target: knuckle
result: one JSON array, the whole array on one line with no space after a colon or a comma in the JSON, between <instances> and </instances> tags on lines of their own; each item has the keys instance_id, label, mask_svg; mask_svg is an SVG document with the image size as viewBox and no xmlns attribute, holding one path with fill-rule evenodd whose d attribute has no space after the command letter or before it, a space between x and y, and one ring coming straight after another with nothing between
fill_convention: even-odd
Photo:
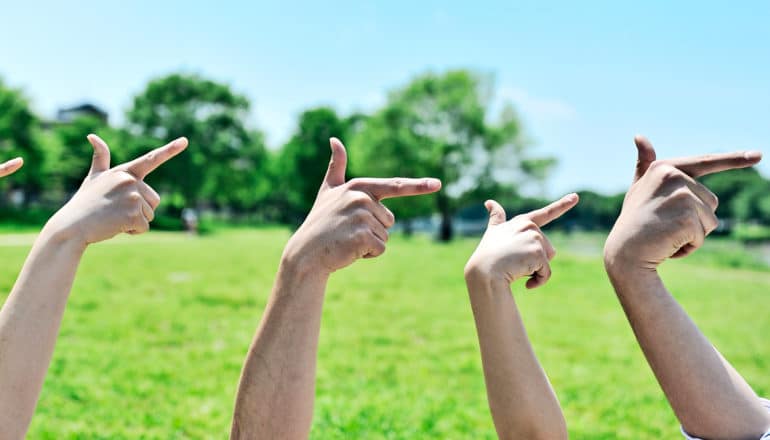
<instances>
[{"instance_id":1,"label":"knuckle","mask_svg":"<svg viewBox=\"0 0 770 440\"><path fill-rule=\"evenodd\" d=\"M543 245L542 244L542 236L537 230L529 228L524 231L525 236L527 240L535 243L539 246Z\"/></svg>"},{"instance_id":2,"label":"knuckle","mask_svg":"<svg viewBox=\"0 0 770 440\"><path fill-rule=\"evenodd\" d=\"M118 174L117 183L120 186L127 186L135 184L137 180L134 176L129 173L124 171L120 171Z\"/></svg>"},{"instance_id":3,"label":"knuckle","mask_svg":"<svg viewBox=\"0 0 770 440\"><path fill-rule=\"evenodd\" d=\"M352 239L353 243L358 247L364 246L367 243L369 234L367 230L363 229L359 229L353 234Z\"/></svg>"},{"instance_id":4,"label":"knuckle","mask_svg":"<svg viewBox=\"0 0 770 440\"><path fill-rule=\"evenodd\" d=\"M538 228L536 224L530 219L526 217L521 216L517 216L518 220L520 224L521 231L531 231L536 233Z\"/></svg>"},{"instance_id":5,"label":"knuckle","mask_svg":"<svg viewBox=\"0 0 770 440\"><path fill-rule=\"evenodd\" d=\"M657 160L652 163L649 168L650 171L661 179L661 180L666 181L677 179L683 177L683 173L675 167L669 163L661 160Z\"/></svg>"},{"instance_id":6,"label":"knuckle","mask_svg":"<svg viewBox=\"0 0 770 440\"><path fill-rule=\"evenodd\" d=\"M362 207L367 206L371 202L371 198L363 192L356 191L351 193L350 204L353 206Z\"/></svg>"},{"instance_id":7,"label":"knuckle","mask_svg":"<svg viewBox=\"0 0 770 440\"><path fill-rule=\"evenodd\" d=\"M352 220L357 223L364 223L368 220L369 214L366 210L362 209L356 209L351 215Z\"/></svg>"},{"instance_id":8,"label":"knuckle","mask_svg":"<svg viewBox=\"0 0 770 440\"><path fill-rule=\"evenodd\" d=\"M672 166L668 165L660 171L662 180L668 182L681 180L685 176L681 171L677 169Z\"/></svg>"},{"instance_id":9,"label":"knuckle","mask_svg":"<svg viewBox=\"0 0 770 440\"><path fill-rule=\"evenodd\" d=\"M127 195L129 201L140 206L140 204L142 197L138 192L132 192Z\"/></svg>"},{"instance_id":10,"label":"knuckle","mask_svg":"<svg viewBox=\"0 0 770 440\"><path fill-rule=\"evenodd\" d=\"M694 202L694 195L689 188L685 187L680 187L671 193L669 197L672 200L678 203L690 203Z\"/></svg>"},{"instance_id":11,"label":"knuckle","mask_svg":"<svg viewBox=\"0 0 770 440\"><path fill-rule=\"evenodd\" d=\"M651 162L648 168L648 171L653 172L659 172L661 168L667 165L664 161L658 160L654 160L656 161Z\"/></svg>"},{"instance_id":12,"label":"knuckle","mask_svg":"<svg viewBox=\"0 0 770 440\"><path fill-rule=\"evenodd\" d=\"M675 218L674 221L681 229L691 230L696 228L698 222L693 215L681 215Z\"/></svg>"}]
</instances>

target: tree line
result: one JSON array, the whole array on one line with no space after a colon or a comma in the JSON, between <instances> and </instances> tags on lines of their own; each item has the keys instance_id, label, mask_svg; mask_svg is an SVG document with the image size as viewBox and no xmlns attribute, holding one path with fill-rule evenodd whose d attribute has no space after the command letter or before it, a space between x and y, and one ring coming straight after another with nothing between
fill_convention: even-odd
<instances>
[{"instance_id":1,"label":"tree line","mask_svg":"<svg viewBox=\"0 0 770 440\"><path fill-rule=\"evenodd\" d=\"M22 155L26 166L11 179L0 180L3 216L19 217L58 206L78 188L90 164L91 148L84 137L91 132L101 135L112 147L115 163L134 157L181 135L190 140L190 149L152 175L149 181L164 197L156 224L179 228L179 213L187 206L231 219L246 219L253 222L299 224L312 205L329 159L329 137L343 138L350 152L350 176L431 176L443 180L445 189L434 195L388 201L388 205L409 230L409 219L434 215L439 218L439 238L446 241L454 235L453 221L458 217L485 216L481 202L493 197L518 211L542 204L542 200L521 196L524 185L543 187L557 160L537 153L511 103L496 106L493 76L463 69L424 73L389 92L385 104L370 113L341 114L331 107L310 108L299 114L293 134L284 145L269 149L263 132L249 123L251 101L227 85L196 74L176 73L152 80L134 97L121 126L111 126L103 119L87 115L67 122L48 122L33 113L25 94L0 82L0 155L6 159ZM724 218L770 224L770 183L752 169L711 176L707 182L723 200L719 214ZM607 196L583 190L580 204L560 221L562 228L605 229L611 226L621 206L623 195Z\"/></svg>"}]
</instances>

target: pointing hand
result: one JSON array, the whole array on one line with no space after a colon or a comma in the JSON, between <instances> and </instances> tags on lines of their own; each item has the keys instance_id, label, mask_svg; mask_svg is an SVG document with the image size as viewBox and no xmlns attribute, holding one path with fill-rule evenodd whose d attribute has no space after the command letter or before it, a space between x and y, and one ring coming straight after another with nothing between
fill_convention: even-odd
<instances>
[{"instance_id":1,"label":"pointing hand","mask_svg":"<svg viewBox=\"0 0 770 440\"><path fill-rule=\"evenodd\" d=\"M288 243L283 257L299 263L303 270L319 271L328 274L351 264L357 259L377 257L383 253L388 239L388 230L395 222L394 214L379 201L387 198L420 195L436 192L441 188L441 181L430 178L358 178L345 182L347 158L345 147L338 139L332 138L330 142L332 154L326 175L313 206L305 221Z\"/></svg>"}]
</instances>

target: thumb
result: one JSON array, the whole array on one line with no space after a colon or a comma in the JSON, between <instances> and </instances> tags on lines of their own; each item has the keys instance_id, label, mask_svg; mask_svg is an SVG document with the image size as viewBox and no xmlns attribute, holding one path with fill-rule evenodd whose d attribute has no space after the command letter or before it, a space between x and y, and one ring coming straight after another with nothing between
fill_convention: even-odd
<instances>
[{"instance_id":1,"label":"thumb","mask_svg":"<svg viewBox=\"0 0 770 440\"><path fill-rule=\"evenodd\" d=\"M87 138L94 150L91 168L89 174L96 174L108 170L110 166L110 151L105 141L95 134L89 134Z\"/></svg>"},{"instance_id":2,"label":"thumb","mask_svg":"<svg viewBox=\"0 0 770 440\"><path fill-rule=\"evenodd\" d=\"M652 162L656 161L656 153L650 141L645 136L637 135L634 139L635 144L638 151L638 156L634 178L634 182L638 181L646 172Z\"/></svg>"},{"instance_id":3,"label":"thumb","mask_svg":"<svg viewBox=\"0 0 770 440\"><path fill-rule=\"evenodd\" d=\"M488 226L493 226L501 224L506 221L506 214L504 208L497 202L493 200L488 200L485 202L485 206L489 213L489 221Z\"/></svg>"},{"instance_id":4,"label":"thumb","mask_svg":"<svg viewBox=\"0 0 770 440\"><path fill-rule=\"evenodd\" d=\"M331 158L326 175L323 182L330 187L335 187L345 183L345 178L347 159L345 147L339 139L333 137L330 138Z\"/></svg>"}]
</instances>

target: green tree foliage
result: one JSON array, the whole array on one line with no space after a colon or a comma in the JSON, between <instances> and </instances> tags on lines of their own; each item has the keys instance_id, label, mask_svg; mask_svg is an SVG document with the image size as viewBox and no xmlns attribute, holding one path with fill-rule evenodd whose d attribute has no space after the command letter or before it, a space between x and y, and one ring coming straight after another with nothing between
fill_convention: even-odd
<instances>
[{"instance_id":1,"label":"green tree foliage","mask_svg":"<svg viewBox=\"0 0 770 440\"><path fill-rule=\"evenodd\" d=\"M28 197L37 197L46 184L43 173L45 154L38 139L39 131L39 122L30 109L28 101L21 91L7 87L0 79L0 160L6 160L16 157L22 157L26 161L23 169L16 173L13 180L7 179L0 183L5 188L12 185L23 190Z\"/></svg>"},{"instance_id":2,"label":"green tree foliage","mask_svg":"<svg viewBox=\"0 0 770 440\"><path fill-rule=\"evenodd\" d=\"M576 227L585 230L609 230L614 224L621 210L625 193L607 196L591 191L586 190L577 192L580 198L579 204L566 213L553 224L569 227Z\"/></svg>"},{"instance_id":3,"label":"green tree foliage","mask_svg":"<svg viewBox=\"0 0 770 440\"><path fill-rule=\"evenodd\" d=\"M333 136L345 140L349 129L349 120L341 117L332 109L327 107L319 107L304 111L300 116L295 133L283 147L277 159L273 189L281 200L274 200L282 206L282 220L298 224L310 210L318 193L319 186L325 174L330 155L329 139Z\"/></svg>"},{"instance_id":4,"label":"green tree foliage","mask_svg":"<svg viewBox=\"0 0 770 440\"><path fill-rule=\"evenodd\" d=\"M765 225L770 225L770 181L762 180L736 194L730 203L732 214L730 218L744 222L753 221Z\"/></svg>"},{"instance_id":5,"label":"green tree foliage","mask_svg":"<svg viewBox=\"0 0 770 440\"><path fill-rule=\"evenodd\" d=\"M56 152L49 174L52 180L48 186L55 185L65 193L72 193L79 188L90 167L93 153L93 148L85 137L91 133L95 133L102 137L111 147L111 157L113 163L119 163L128 158L127 153L124 146L128 138L127 134L112 128L99 118L92 116L81 116L68 123L55 125L51 130L52 138L49 142L53 144L51 149Z\"/></svg>"},{"instance_id":6,"label":"green tree foliage","mask_svg":"<svg viewBox=\"0 0 770 440\"><path fill-rule=\"evenodd\" d=\"M232 91L229 86L195 75L174 74L151 81L135 99L127 115L130 131L137 136L134 147L136 155L180 136L187 136L191 144L188 150L153 173L151 182L161 189L178 193L187 205L210 203L220 207L228 206L235 209L254 208L264 197L269 186L264 181L267 155L262 134L247 128L246 120L250 106L247 98Z\"/></svg>"},{"instance_id":7,"label":"green tree foliage","mask_svg":"<svg viewBox=\"0 0 770 440\"><path fill-rule=\"evenodd\" d=\"M727 171L706 176L701 179L702 183L718 196L720 200L720 204L716 212L717 216L723 219L746 219L751 217L752 208L748 204L757 197L747 194L766 190L767 182L758 172L755 168L747 168ZM736 206L738 202L743 206Z\"/></svg>"},{"instance_id":8,"label":"green tree foliage","mask_svg":"<svg viewBox=\"0 0 770 440\"><path fill-rule=\"evenodd\" d=\"M366 121L351 146L351 165L354 173L384 176L428 176L440 178L444 184L444 190L432 196L397 200L387 203L402 217L421 215L436 210L441 214L440 240L450 240L453 234L452 217L465 195L474 191L482 183L498 177L504 170L507 177L523 177L532 169L543 170L531 161L529 170L521 166L526 158L527 144L522 135L519 121L510 104L494 118L491 109L493 82L491 78L465 70L453 70L441 74L429 73L419 76L405 86L391 92L385 106Z\"/></svg>"}]
</instances>

